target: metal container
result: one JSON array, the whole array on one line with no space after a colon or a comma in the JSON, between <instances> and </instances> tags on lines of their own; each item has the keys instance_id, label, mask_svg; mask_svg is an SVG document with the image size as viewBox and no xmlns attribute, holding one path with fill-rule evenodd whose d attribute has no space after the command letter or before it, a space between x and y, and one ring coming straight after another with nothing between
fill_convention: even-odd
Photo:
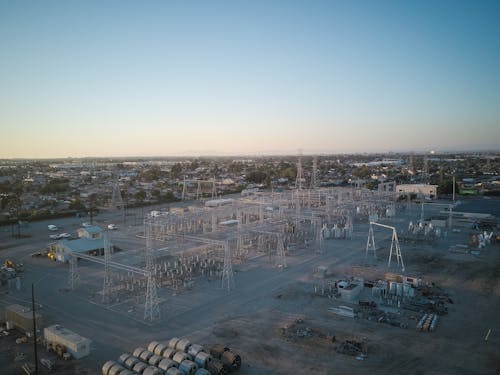
<instances>
[{"instance_id":1,"label":"metal container","mask_svg":"<svg viewBox=\"0 0 500 375\"><path fill-rule=\"evenodd\" d=\"M135 372L142 374L143 372L148 366L146 363L142 362L139 362L135 364L132 370Z\"/></svg>"},{"instance_id":2,"label":"metal container","mask_svg":"<svg viewBox=\"0 0 500 375\"><path fill-rule=\"evenodd\" d=\"M168 343L168 347L172 349L176 349L176 347L177 343L181 340L180 339L175 337L171 339L170 339Z\"/></svg>"},{"instance_id":3,"label":"metal container","mask_svg":"<svg viewBox=\"0 0 500 375\"><path fill-rule=\"evenodd\" d=\"M163 352L162 356L165 358L167 358L172 359L176 352L176 350L172 348L168 348Z\"/></svg>"},{"instance_id":4,"label":"metal container","mask_svg":"<svg viewBox=\"0 0 500 375\"><path fill-rule=\"evenodd\" d=\"M155 348L153 352L154 352L154 354L161 356L163 356L163 352L168 348L168 345L167 345L160 343Z\"/></svg>"},{"instance_id":5,"label":"metal container","mask_svg":"<svg viewBox=\"0 0 500 375\"><path fill-rule=\"evenodd\" d=\"M187 353L189 348L191 345L190 341L187 339L182 339L178 341L176 345L176 350L185 352Z\"/></svg>"},{"instance_id":6,"label":"metal container","mask_svg":"<svg viewBox=\"0 0 500 375\"><path fill-rule=\"evenodd\" d=\"M160 369L153 366L149 366L144 370L142 374L145 375L163 375L163 373Z\"/></svg>"},{"instance_id":7,"label":"metal container","mask_svg":"<svg viewBox=\"0 0 500 375\"><path fill-rule=\"evenodd\" d=\"M137 363L142 362L139 359L133 356L131 356L125 361L124 366L129 369L133 369L133 368Z\"/></svg>"},{"instance_id":8,"label":"metal container","mask_svg":"<svg viewBox=\"0 0 500 375\"><path fill-rule=\"evenodd\" d=\"M155 341L151 341L147 348L150 352L154 352L156 347L159 343L160 342Z\"/></svg>"},{"instance_id":9,"label":"metal container","mask_svg":"<svg viewBox=\"0 0 500 375\"><path fill-rule=\"evenodd\" d=\"M194 359L199 352L203 352L204 351L204 347L200 345L196 344L192 344L189 348L188 350L188 354L190 354Z\"/></svg>"},{"instance_id":10,"label":"metal container","mask_svg":"<svg viewBox=\"0 0 500 375\"><path fill-rule=\"evenodd\" d=\"M144 362L148 362L150 358L155 354L147 350L144 350L140 355L140 359L144 361Z\"/></svg>"},{"instance_id":11,"label":"metal container","mask_svg":"<svg viewBox=\"0 0 500 375\"><path fill-rule=\"evenodd\" d=\"M187 353L180 351L178 351L178 353L177 351L173 357L173 360L179 364L180 364L185 360L191 359Z\"/></svg>"},{"instance_id":12,"label":"metal container","mask_svg":"<svg viewBox=\"0 0 500 375\"><path fill-rule=\"evenodd\" d=\"M118 364L116 364L110 368L108 374L109 375L119 375L122 371L127 370L124 367Z\"/></svg>"},{"instance_id":13,"label":"metal container","mask_svg":"<svg viewBox=\"0 0 500 375\"><path fill-rule=\"evenodd\" d=\"M238 355L229 350L224 352L221 358L222 362L227 366L233 371L238 370L241 366L241 357Z\"/></svg>"},{"instance_id":14,"label":"metal container","mask_svg":"<svg viewBox=\"0 0 500 375\"><path fill-rule=\"evenodd\" d=\"M194 360L194 361L198 366L203 368L207 368L208 363L212 360L212 356L210 354L203 352L199 352L196 356Z\"/></svg>"},{"instance_id":15,"label":"metal container","mask_svg":"<svg viewBox=\"0 0 500 375\"><path fill-rule=\"evenodd\" d=\"M111 360L106 362L105 362L103 366L102 367L102 375L108 375L109 369L113 366L117 364L117 362Z\"/></svg>"},{"instance_id":16,"label":"metal container","mask_svg":"<svg viewBox=\"0 0 500 375\"><path fill-rule=\"evenodd\" d=\"M139 347L135 349L133 353L133 356L137 358L140 358L141 353L147 349L140 347Z\"/></svg>"},{"instance_id":17,"label":"metal container","mask_svg":"<svg viewBox=\"0 0 500 375\"><path fill-rule=\"evenodd\" d=\"M164 371L168 370L170 368L174 367L178 367L178 364L171 359L164 358L160 362L157 367Z\"/></svg>"},{"instance_id":18,"label":"metal container","mask_svg":"<svg viewBox=\"0 0 500 375\"><path fill-rule=\"evenodd\" d=\"M126 360L131 357L131 354L127 353L123 353L119 358L117 362L122 365L125 365Z\"/></svg>"},{"instance_id":19,"label":"metal container","mask_svg":"<svg viewBox=\"0 0 500 375\"><path fill-rule=\"evenodd\" d=\"M189 360L185 360L180 364L179 369L186 375L194 375L194 374L198 368L198 366L192 361Z\"/></svg>"},{"instance_id":20,"label":"metal container","mask_svg":"<svg viewBox=\"0 0 500 375\"><path fill-rule=\"evenodd\" d=\"M158 366L159 362L163 359L165 359L161 356L159 356L154 354L154 355L149 358L148 363L153 366Z\"/></svg>"},{"instance_id":21,"label":"metal container","mask_svg":"<svg viewBox=\"0 0 500 375\"><path fill-rule=\"evenodd\" d=\"M120 371L120 375L135 375L135 373L133 371L126 369L124 370L121 372Z\"/></svg>"},{"instance_id":22,"label":"metal container","mask_svg":"<svg viewBox=\"0 0 500 375\"><path fill-rule=\"evenodd\" d=\"M178 369L173 367L166 371L165 375L184 375L184 373Z\"/></svg>"},{"instance_id":23,"label":"metal container","mask_svg":"<svg viewBox=\"0 0 500 375\"><path fill-rule=\"evenodd\" d=\"M199 368L195 373L194 375L211 375L211 373L207 370L203 368Z\"/></svg>"}]
</instances>

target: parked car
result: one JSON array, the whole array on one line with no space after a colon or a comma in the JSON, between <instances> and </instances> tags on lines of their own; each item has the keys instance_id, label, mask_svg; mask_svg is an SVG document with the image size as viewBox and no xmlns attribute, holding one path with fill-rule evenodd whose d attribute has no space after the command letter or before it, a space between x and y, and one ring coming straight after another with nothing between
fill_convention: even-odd
<instances>
[{"instance_id":1,"label":"parked car","mask_svg":"<svg viewBox=\"0 0 500 375\"><path fill-rule=\"evenodd\" d=\"M116 225L114 224L109 224L108 227L109 230L114 230L118 229Z\"/></svg>"},{"instance_id":2,"label":"parked car","mask_svg":"<svg viewBox=\"0 0 500 375\"><path fill-rule=\"evenodd\" d=\"M86 222L83 222L85 223L82 223L82 227L86 227L84 228L92 226L90 223Z\"/></svg>"},{"instance_id":3,"label":"parked car","mask_svg":"<svg viewBox=\"0 0 500 375\"><path fill-rule=\"evenodd\" d=\"M58 229L59 228L55 225L48 225L48 230L51 231L57 231Z\"/></svg>"},{"instance_id":4,"label":"parked car","mask_svg":"<svg viewBox=\"0 0 500 375\"><path fill-rule=\"evenodd\" d=\"M71 234L67 233L63 233L58 236L61 238L70 238L71 236Z\"/></svg>"}]
</instances>

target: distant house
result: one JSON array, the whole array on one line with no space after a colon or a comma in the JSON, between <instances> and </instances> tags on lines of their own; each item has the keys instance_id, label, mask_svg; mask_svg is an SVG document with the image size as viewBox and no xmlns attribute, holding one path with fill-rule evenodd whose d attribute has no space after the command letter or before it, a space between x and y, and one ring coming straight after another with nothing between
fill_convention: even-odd
<instances>
[{"instance_id":1,"label":"distant house","mask_svg":"<svg viewBox=\"0 0 500 375\"><path fill-rule=\"evenodd\" d=\"M77 233L79 238L74 240L60 240L55 246L55 252L56 260L63 262L68 262L70 258L74 253L98 256L104 254L104 239L102 235L102 229L97 226L90 226L88 227L78 229Z\"/></svg>"}]
</instances>

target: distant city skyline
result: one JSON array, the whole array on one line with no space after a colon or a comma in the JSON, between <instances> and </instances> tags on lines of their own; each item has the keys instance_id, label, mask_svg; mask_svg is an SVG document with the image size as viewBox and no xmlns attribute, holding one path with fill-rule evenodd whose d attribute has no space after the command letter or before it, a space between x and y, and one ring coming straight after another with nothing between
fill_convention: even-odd
<instances>
[{"instance_id":1,"label":"distant city skyline","mask_svg":"<svg viewBox=\"0 0 500 375\"><path fill-rule=\"evenodd\" d=\"M259 155L296 154L300 148L304 154L324 154L372 152L500 150L500 2L496 1L312 1L90 1L0 2L0 158L26 158L209 155Z\"/></svg>"}]
</instances>

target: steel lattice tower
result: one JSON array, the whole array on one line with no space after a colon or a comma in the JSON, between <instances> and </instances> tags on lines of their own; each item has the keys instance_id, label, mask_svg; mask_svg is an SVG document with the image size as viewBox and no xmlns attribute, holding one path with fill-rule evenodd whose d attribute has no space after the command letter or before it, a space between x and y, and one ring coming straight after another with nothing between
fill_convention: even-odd
<instances>
[{"instance_id":1,"label":"steel lattice tower","mask_svg":"<svg viewBox=\"0 0 500 375\"><path fill-rule=\"evenodd\" d=\"M311 179L310 188L313 189L317 188L318 183L317 179L318 179L317 173L318 175L317 164L317 159L316 155L313 159L312 172Z\"/></svg>"},{"instance_id":2,"label":"steel lattice tower","mask_svg":"<svg viewBox=\"0 0 500 375\"><path fill-rule=\"evenodd\" d=\"M301 190L302 188L302 180L303 176L302 169L302 157L300 153L299 156L297 166L297 172L295 186L297 190Z\"/></svg>"},{"instance_id":3,"label":"steel lattice tower","mask_svg":"<svg viewBox=\"0 0 500 375\"><path fill-rule=\"evenodd\" d=\"M68 287L70 290L74 290L78 285L80 280L80 277L77 264L77 258L74 256L70 256L69 263L69 268L68 283Z\"/></svg>"},{"instance_id":4,"label":"steel lattice tower","mask_svg":"<svg viewBox=\"0 0 500 375\"><path fill-rule=\"evenodd\" d=\"M152 321L160 319L160 311L157 294L155 271L154 256L152 246L152 223L147 219L145 223L146 251L145 257L146 263L147 285L146 292L146 296L144 318L146 320Z\"/></svg>"},{"instance_id":5,"label":"steel lattice tower","mask_svg":"<svg viewBox=\"0 0 500 375\"><path fill-rule=\"evenodd\" d=\"M222 288L227 290L229 293L234 287L234 275L232 267L232 258L231 249L227 240L224 245L224 262L222 276Z\"/></svg>"},{"instance_id":6,"label":"steel lattice tower","mask_svg":"<svg viewBox=\"0 0 500 375\"><path fill-rule=\"evenodd\" d=\"M111 244L109 238L108 233L104 232L104 262L105 270L103 286L102 295L102 303L109 303L111 294L112 284L112 278L110 269L111 251Z\"/></svg>"},{"instance_id":7,"label":"steel lattice tower","mask_svg":"<svg viewBox=\"0 0 500 375\"><path fill-rule=\"evenodd\" d=\"M285 249L283 235L279 235L277 241L277 266L282 266L280 267L286 268L287 267Z\"/></svg>"},{"instance_id":8,"label":"steel lattice tower","mask_svg":"<svg viewBox=\"0 0 500 375\"><path fill-rule=\"evenodd\" d=\"M123 209L124 207L123 201L121 193L118 179L116 179L113 186L111 203L111 207L117 209Z\"/></svg>"}]
</instances>

